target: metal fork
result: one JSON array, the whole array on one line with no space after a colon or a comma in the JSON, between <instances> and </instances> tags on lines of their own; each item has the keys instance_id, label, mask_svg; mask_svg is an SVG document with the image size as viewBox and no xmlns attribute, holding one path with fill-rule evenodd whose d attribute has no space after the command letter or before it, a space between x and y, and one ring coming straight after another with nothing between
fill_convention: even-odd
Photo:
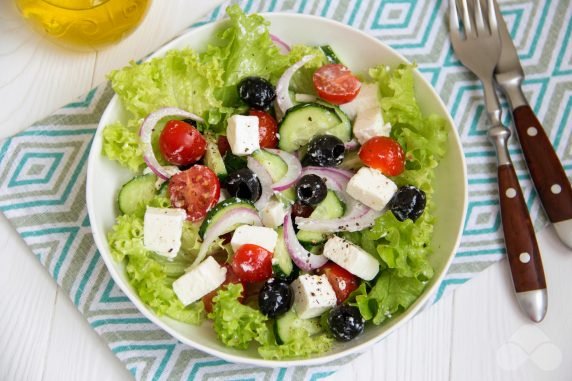
<instances>
[{"instance_id":1,"label":"metal fork","mask_svg":"<svg viewBox=\"0 0 572 381\"><path fill-rule=\"evenodd\" d=\"M488 136L496 151L498 168L499 201L506 249L517 298L522 310L534 321L539 322L545 317L547 306L547 298L546 285L540 253L528 211L507 147L507 143L511 133L501 122L501 110L494 84L494 71L501 54L501 43L493 0L484 0L484 7L480 0L471 0L471 8L466 0L450 0L449 13L450 35L455 53L459 60L482 81L488 118L491 125L488 131Z\"/></svg>"}]
</instances>

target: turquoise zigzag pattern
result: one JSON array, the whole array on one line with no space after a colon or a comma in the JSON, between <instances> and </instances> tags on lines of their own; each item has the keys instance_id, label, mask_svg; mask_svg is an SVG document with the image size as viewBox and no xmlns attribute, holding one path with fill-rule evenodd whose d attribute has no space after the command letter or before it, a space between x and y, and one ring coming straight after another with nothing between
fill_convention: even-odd
<instances>
[{"instance_id":1,"label":"turquoise zigzag pattern","mask_svg":"<svg viewBox=\"0 0 572 381\"><path fill-rule=\"evenodd\" d=\"M34 253L69 296L97 333L102 336L136 379L216 379L317 380L325 378L354 357L318 367L302 368L264 369L228 363L181 344L143 317L111 279L93 242L85 206L85 179L87 155L99 118L113 93L108 85L101 85L25 131L0 143L0 209L14 225ZM433 297L436 301L486 267L504 256L496 189L494 153L486 140L483 101L480 86L455 58L448 41L446 23L447 1L382 0L317 1L301 0L244 0L238 2L247 12L265 12L282 11L314 14L335 19L365 31L389 44L419 65L421 73L434 85L451 112L463 141L469 173L470 201L461 245L448 274ZM572 174L571 128L566 128L572 120L572 8L567 0L540 2L529 0L515 0L500 4L528 76L523 87L534 109L549 130L549 135L568 173ZM539 228L545 221L544 214L528 176L519 146L513 138L510 148L532 217ZM193 28L220 19L228 2L202 18ZM511 123L504 103L506 123Z\"/></svg>"}]
</instances>

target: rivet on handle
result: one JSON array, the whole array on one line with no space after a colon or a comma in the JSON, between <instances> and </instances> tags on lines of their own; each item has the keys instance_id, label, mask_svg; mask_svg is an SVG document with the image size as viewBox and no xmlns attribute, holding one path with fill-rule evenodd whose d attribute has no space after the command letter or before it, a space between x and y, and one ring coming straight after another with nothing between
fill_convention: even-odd
<instances>
[{"instance_id":1,"label":"rivet on handle","mask_svg":"<svg viewBox=\"0 0 572 381\"><path fill-rule=\"evenodd\" d=\"M514 188L510 187L509 189L508 187L505 193L506 196L511 199L517 196L517 192Z\"/></svg>"}]
</instances>

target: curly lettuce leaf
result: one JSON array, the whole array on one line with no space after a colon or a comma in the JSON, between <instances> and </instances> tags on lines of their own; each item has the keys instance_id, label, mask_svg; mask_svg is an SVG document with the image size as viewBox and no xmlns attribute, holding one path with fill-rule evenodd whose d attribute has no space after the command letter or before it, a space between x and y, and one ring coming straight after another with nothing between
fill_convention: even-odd
<instances>
[{"instance_id":1,"label":"curly lettuce leaf","mask_svg":"<svg viewBox=\"0 0 572 381\"><path fill-rule=\"evenodd\" d=\"M408 308L420 295L425 287L425 283L413 277L401 277L393 270L384 270L381 274L372 288L368 293L366 290L366 285L364 282L357 291L355 299L361 314L366 320L371 320L374 324L378 325L389 319L395 314Z\"/></svg>"},{"instance_id":2,"label":"curly lettuce leaf","mask_svg":"<svg viewBox=\"0 0 572 381\"><path fill-rule=\"evenodd\" d=\"M112 71L109 75L113 89L119 97L124 107L137 119L144 118L150 113L162 107L177 107L204 116L209 109L222 106L221 102L215 95L216 90L223 85L223 70L222 63L214 58L204 62L197 53L190 49L170 50L162 57L157 58L138 64L133 62L128 66L119 70Z\"/></svg>"},{"instance_id":3,"label":"curly lettuce leaf","mask_svg":"<svg viewBox=\"0 0 572 381\"><path fill-rule=\"evenodd\" d=\"M324 334L312 336L309 335L307 330L300 328L294 328L291 330L292 340L281 345L271 344L264 345L258 348L259 354L265 359L279 360L297 358L305 358L309 356L324 353L330 350L332 346L333 340Z\"/></svg>"},{"instance_id":4,"label":"curly lettuce leaf","mask_svg":"<svg viewBox=\"0 0 572 381\"><path fill-rule=\"evenodd\" d=\"M205 318L204 307L201 301L192 304L186 307L180 302L172 288L172 283L183 274L185 270L192 262L197 250L194 246L184 247L175 259L170 261L145 249L143 242L143 219L134 215L122 215L117 218L116 223L108 235L108 240L113 257L118 261L126 261L126 271L131 284L143 302L149 306L159 315L165 315L180 321L192 324L200 324ZM183 234L192 237L198 237L198 226L185 222Z\"/></svg>"},{"instance_id":5,"label":"curly lettuce leaf","mask_svg":"<svg viewBox=\"0 0 572 381\"><path fill-rule=\"evenodd\" d=\"M433 231L434 217L427 211L415 222L409 219L401 222L390 212L385 213L375 221L374 225L362 233L362 241L376 242L375 252L387 267L395 270L398 276L407 277L414 277L424 281L433 277L433 270L427 258L432 251L431 246L431 240Z\"/></svg>"},{"instance_id":6,"label":"curly lettuce leaf","mask_svg":"<svg viewBox=\"0 0 572 381\"><path fill-rule=\"evenodd\" d=\"M140 146L140 142L138 134L120 122L116 122L106 126L103 132L103 143L102 150L104 155L135 172L139 171L144 166L143 152Z\"/></svg>"},{"instance_id":7,"label":"curly lettuce leaf","mask_svg":"<svg viewBox=\"0 0 572 381\"><path fill-rule=\"evenodd\" d=\"M266 322L268 318L258 310L242 304L238 300L244 290L241 284L230 284L221 289L213 299L213 312L208 315L214 322L214 329L219 339L227 346L239 349L247 349L249 345L253 340L263 345L268 344L271 338Z\"/></svg>"}]
</instances>

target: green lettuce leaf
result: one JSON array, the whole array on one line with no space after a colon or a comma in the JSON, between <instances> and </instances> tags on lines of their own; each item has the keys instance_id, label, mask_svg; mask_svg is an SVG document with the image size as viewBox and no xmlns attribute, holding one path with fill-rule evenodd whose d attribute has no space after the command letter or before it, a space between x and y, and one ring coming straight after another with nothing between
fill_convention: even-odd
<instances>
[{"instance_id":1,"label":"green lettuce leaf","mask_svg":"<svg viewBox=\"0 0 572 381\"><path fill-rule=\"evenodd\" d=\"M214 329L219 339L227 346L239 349L247 349L249 345L253 340L263 345L268 344L271 339L270 333L266 324L267 318L258 310L240 303L238 299L243 292L243 288L241 284L230 284L221 289L213 299L213 312L208 315L214 322Z\"/></svg>"},{"instance_id":2,"label":"green lettuce leaf","mask_svg":"<svg viewBox=\"0 0 572 381\"><path fill-rule=\"evenodd\" d=\"M102 150L104 155L111 159L128 168L134 172L138 172L144 165L143 152L140 146L140 142L138 134L120 122L116 122L107 126L103 131L103 143Z\"/></svg>"},{"instance_id":3,"label":"green lettuce leaf","mask_svg":"<svg viewBox=\"0 0 572 381\"><path fill-rule=\"evenodd\" d=\"M356 304L365 320L371 320L374 324L378 325L389 319L395 314L408 308L418 297L422 292L426 284L413 277L400 277L394 270L385 270L380 275L372 289L366 293L366 286L364 282L357 291Z\"/></svg>"},{"instance_id":4,"label":"green lettuce leaf","mask_svg":"<svg viewBox=\"0 0 572 381\"><path fill-rule=\"evenodd\" d=\"M222 106L221 101L215 96L215 92L223 86L223 70L222 63L214 58L203 62L198 54L190 49L170 50L163 57L157 58L138 64L133 62L127 67L111 72L109 76L113 89L119 97L124 107L131 113L133 118L138 119L144 118L150 113L162 107L177 107L205 117L208 110Z\"/></svg>"},{"instance_id":5,"label":"green lettuce leaf","mask_svg":"<svg viewBox=\"0 0 572 381\"><path fill-rule=\"evenodd\" d=\"M258 351L261 356L266 359L278 360L296 358L304 358L309 356L326 352L330 350L332 346L333 340L324 334L312 336L308 335L308 331L302 328L294 328L291 330L292 340L287 343L279 345L273 344L264 345L258 348Z\"/></svg>"},{"instance_id":6,"label":"green lettuce leaf","mask_svg":"<svg viewBox=\"0 0 572 381\"><path fill-rule=\"evenodd\" d=\"M131 284L143 302L149 306L159 315L165 315L180 321L192 324L200 324L205 318L204 307L201 301L192 304L186 307L182 305L172 289L172 283L183 274L185 270L192 262L198 251L197 247L188 243L181 250L174 260L169 260L146 250L143 244L143 219L134 215L122 215L117 218L116 223L108 235L108 240L113 257L118 261L126 260L126 271ZM197 240L198 234L198 225L185 222L183 236L183 244L188 240ZM157 197L151 203L160 202L161 198Z\"/></svg>"}]
</instances>

